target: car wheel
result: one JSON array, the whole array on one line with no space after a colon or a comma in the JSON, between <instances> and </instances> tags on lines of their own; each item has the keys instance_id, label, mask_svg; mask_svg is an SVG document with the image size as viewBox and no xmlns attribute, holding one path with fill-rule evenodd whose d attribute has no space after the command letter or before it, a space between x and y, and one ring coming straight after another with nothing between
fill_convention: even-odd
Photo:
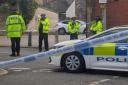
<instances>
[{"instance_id":1,"label":"car wheel","mask_svg":"<svg viewBox=\"0 0 128 85\"><path fill-rule=\"evenodd\" d=\"M64 28L60 28L58 31L58 34L62 35L66 34L66 32Z\"/></svg>"},{"instance_id":2,"label":"car wheel","mask_svg":"<svg viewBox=\"0 0 128 85\"><path fill-rule=\"evenodd\" d=\"M85 70L85 65L83 57L79 54L77 53L72 53L65 55L65 56L63 60L63 64L64 70L65 70L69 72L82 72L83 70L84 68Z\"/></svg>"}]
</instances>

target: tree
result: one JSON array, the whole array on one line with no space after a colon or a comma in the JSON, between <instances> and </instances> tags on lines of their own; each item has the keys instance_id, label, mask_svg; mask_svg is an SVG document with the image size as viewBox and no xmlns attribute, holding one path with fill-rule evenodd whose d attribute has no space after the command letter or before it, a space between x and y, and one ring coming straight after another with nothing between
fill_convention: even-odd
<instances>
[{"instance_id":1,"label":"tree","mask_svg":"<svg viewBox=\"0 0 128 85\"><path fill-rule=\"evenodd\" d=\"M33 17L35 10L37 6L37 2L36 4L35 0L0 0L0 3L8 3L9 4L9 8L11 8L8 10L13 9L18 9L20 13L21 13L25 20L26 24L30 21L28 20L31 20L32 16Z\"/></svg>"},{"instance_id":2,"label":"tree","mask_svg":"<svg viewBox=\"0 0 128 85\"><path fill-rule=\"evenodd\" d=\"M37 6L37 2L36 4L35 0L18 0L18 3L20 12L24 18L26 23L27 24L32 18L34 14L35 10Z\"/></svg>"},{"instance_id":3,"label":"tree","mask_svg":"<svg viewBox=\"0 0 128 85\"><path fill-rule=\"evenodd\" d=\"M94 3L95 5L95 0L85 0L86 2L86 21L87 23L91 23L93 16L94 12L93 14L94 11L93 8ZM87 24L86 31L86 37L88 37L92 35L89 29L90 29L90 24Z\"/></svg>"},{"instance_id":4,"label":"tree","mask_svg":"<svg viewBox=\"0 0 128 85\"><path fill-rule=\"evenodd\" d=\"M6 3L8 1L6 0L0 0L0 3Z\"/></svg>"}]
</instances>

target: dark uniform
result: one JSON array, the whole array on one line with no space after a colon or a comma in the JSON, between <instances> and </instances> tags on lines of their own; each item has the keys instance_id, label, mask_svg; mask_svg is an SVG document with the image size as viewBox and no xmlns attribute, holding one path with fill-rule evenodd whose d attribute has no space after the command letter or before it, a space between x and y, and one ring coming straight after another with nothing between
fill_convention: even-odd
<instances>
[{"instance_id":1,"label":"dark uniform","mask_svg":"<svg viewBox=\"0 0 128 85\"><path fill-rule=\"evenodd\" d=\"M42 40L44 40L44 43L45 49L47 52L49 48L48 39L48 34L49 26L49 22L48 18L45 17L45 14L42 14L40 20L39 18L38 23L39 37L39 52L43 51L42 50Z\"/></svg>"}]
</instances>

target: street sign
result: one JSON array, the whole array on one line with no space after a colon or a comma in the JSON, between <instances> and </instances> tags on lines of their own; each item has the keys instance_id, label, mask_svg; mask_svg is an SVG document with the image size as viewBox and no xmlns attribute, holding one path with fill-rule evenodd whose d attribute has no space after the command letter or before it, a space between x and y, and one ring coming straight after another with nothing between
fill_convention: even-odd
<instances>
[{"instance_id":1,"label":"street sign","mask_svg":"<svg viewBox=\"0 0 128 85\"><path fill-rule=\"evenodd\" d=\"M107 0L99 0L99 3L102 4L106 4L107 2Z\"/></svg>"}]
</instances>

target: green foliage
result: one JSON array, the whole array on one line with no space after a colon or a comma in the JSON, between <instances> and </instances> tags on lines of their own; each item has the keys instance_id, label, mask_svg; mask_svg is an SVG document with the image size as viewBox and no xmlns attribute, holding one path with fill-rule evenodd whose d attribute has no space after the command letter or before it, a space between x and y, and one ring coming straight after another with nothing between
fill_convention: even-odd
<instances>
[{"instance_id":1,"label":"green foliage","mask_svg":"<svg viewBox=\"0 0 128 85\"><path fill-rule=\"evenodd\" d=\"M37 2L36 4L35 0L20 0L18 1L20 13L22 14L25 20L26 24L31 20L34 14L35 10L37 7Z\"/></svg>"},{"instance_id":2,"label":"green foliage","mask_svg":"<svg viewBox=\"0 0 128 85\"><path fill-rule=\"evenodd\" d=\"M6 3L2 3L0 6L0 28L3 28L5 24L6 17L8 14L8 4Z\"/></svg>"},{"instance_id":3,"label":"green foliage","mask_svg":"<svg viewBox=\"0 0 128 85\"><path fill-rule=\"evenodd\" d=\"M6 13L8 10L7 6L6 5L6 4L2 5L0 7L0 13Z\"/></svg>"},{"instance_id":4,"label":"green foliage","mask_svg":"<svg viewBox=\"0 0 128 85\"><path fill-rule=\"evenodd\" d=\"M26 24L28 24L28 23L32 18L34 14L35 10L37 7L37 2L36 4L35 0L0 0L1 1L0 5L1 3L0 8L0 27L3 27L4 26L4 22L2 22L6 20L6 16L9 14L10 10L10 9L15 8L17 9L18 8L20 13L21 13L25 20Z\"/></svg>"}]
</instances>

